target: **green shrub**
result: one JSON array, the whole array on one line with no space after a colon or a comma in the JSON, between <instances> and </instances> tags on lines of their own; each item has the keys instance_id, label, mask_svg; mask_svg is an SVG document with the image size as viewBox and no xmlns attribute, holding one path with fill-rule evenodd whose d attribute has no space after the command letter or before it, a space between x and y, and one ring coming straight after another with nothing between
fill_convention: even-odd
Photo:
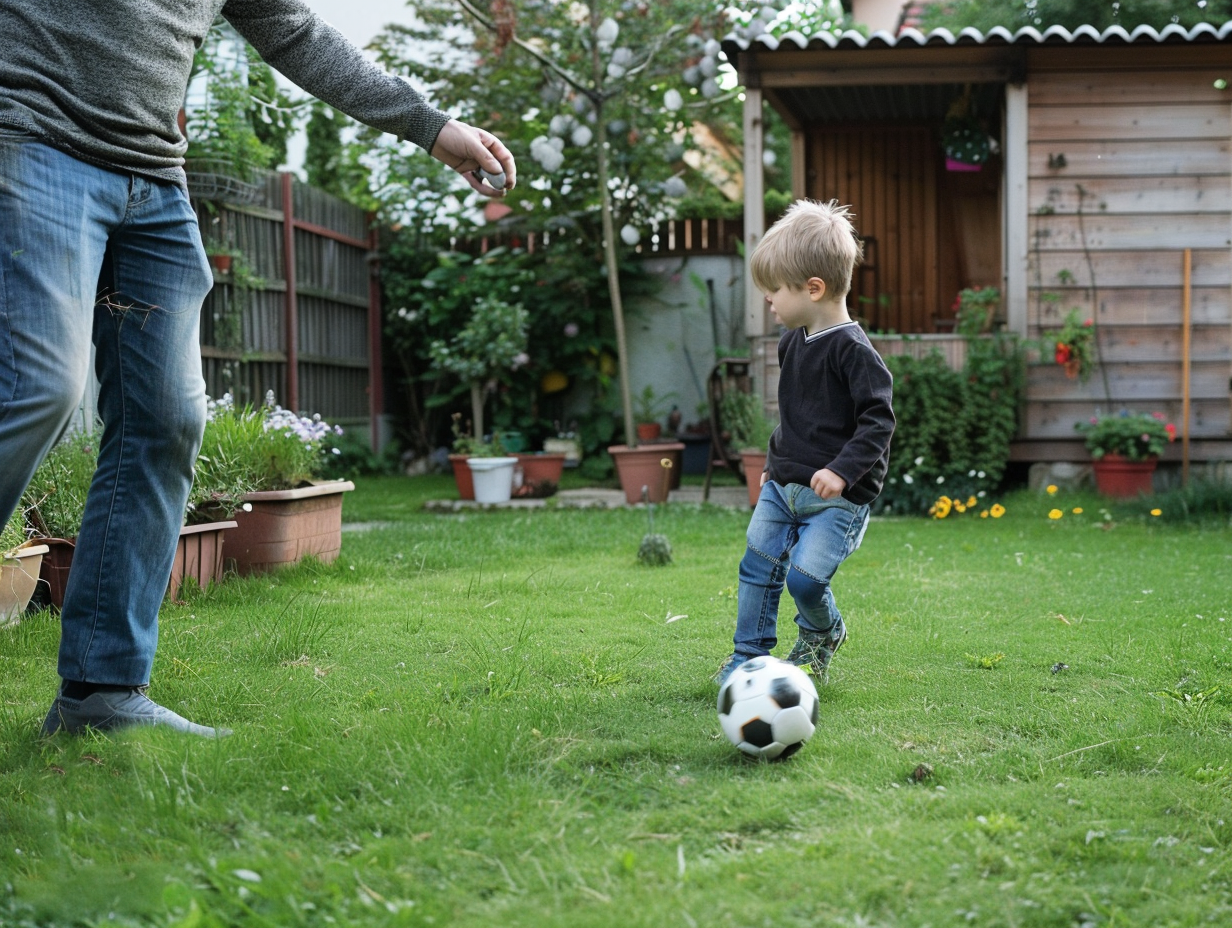
<instances>
[{"instance_id":1,"label":"green shrub","mask_svg":"<svg viewBox=\"0 0 1232 928\"><path fill-rule=\"evenodd\" d=\"M1163 522L1183 524L1202 524L1232 527L1232 484L1210 480L1195 480L1188 486L1118 503L1114 509L1119 516L1149 517Z\"/></svg>"},{"instance_id":2,"label":"green shrub","mask_svg":"<svg viewBox=\"0 0 1232 928\"><path fill-rule=\"evenodd\" d=\"M26 521L38 534L46 537L75 538L80 530L90 485L97 467L98 435L76 431L71 433L53 447L34 474L22 498Z\"/></svg>"},{"instance_id":3,"label":"green shrub","mask_svg":"<svg viewBox=\"0 0 1232 928\"><path fill-rule=\"evenodd\" d=\"M894 408L897 422L886 483L878 503L879 510L900 513L925 513L941 494L956 498L983 497L1000 485L1008 462L1010 444L1017 430L1017 416L1024 383L1023 356L1014 338L1001 334L968 339L966 362L961 371L952 370L937 351L919 360L906 354L886 358L894 377Z\"/></svg>"},{"instance_id":4,"label":"green shrub","mask_svg":"<svg viewBox=\"0 0 1232 928\"><path fill-rule=\"evenodd\" d=\"M26 528L22 511L20 506L12 515L8 521L0 530L0 555L6 555L24 543L27 539Z\"/></svg>"},{"instance_id":5,"label":"green shrub","mask_svg":"<svg viewBox=\"0 0 1232 928\"><path fill-rule=\"evenodd\" d=\"M777 424L766 415L762 399L757 394L733 390L724 393L720 401L720 414L723 428L730 433L730 446L737 450L752 449L764 451Z\"/></svg>"}]
</instances>

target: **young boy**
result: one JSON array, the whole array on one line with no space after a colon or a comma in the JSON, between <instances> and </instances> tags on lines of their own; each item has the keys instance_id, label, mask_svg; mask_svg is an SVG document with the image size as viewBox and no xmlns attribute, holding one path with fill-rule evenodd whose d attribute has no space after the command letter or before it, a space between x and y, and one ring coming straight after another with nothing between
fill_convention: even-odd
<instances>
[{"instance_id":1,"label":"young boy","mask_svg":"<svg viewBox=\"0 0 1232 928\"><path fill-rule=\"evenodd\" d=\"M845 299L862 250L846 206L798 200L764 236L751 256L750 268L755 287L764 292L775 317L787 330L779 340L779 425L770 439L760 495L747 532L747 550L740 564L734 650L714 677L721 686L738 666L753 657L770 653L777 643L776 622L780 597L785 584L797 607L798 639L786 659L797 666L808 667L824 683L831 659L848 635L831 590L831 581L840 564L860 545L867 525L869 506L881 492L894 425L891 374L856 322L848 316Z\"/></svg>"}]
</instances>

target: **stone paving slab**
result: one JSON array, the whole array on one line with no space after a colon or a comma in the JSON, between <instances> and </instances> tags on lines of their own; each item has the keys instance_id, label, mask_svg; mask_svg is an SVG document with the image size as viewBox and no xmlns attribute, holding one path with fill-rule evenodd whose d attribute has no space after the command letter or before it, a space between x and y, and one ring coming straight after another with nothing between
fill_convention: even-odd
<instances>
[{"instance_id":1,"label":"stone paving slab","mask_svg":"<svg viewBox=\"0 0 1232 928\"><path fill-rule=\"evenodd\" d=\"M447 499L426 501L423 507L428 511L445 513L493 509L513 509L534 510L550 506L564 508L619 508L627 506L623 491L616 489L584 488L560 491L553 496L545 499L516 498L504 503L479 503L472 500ZM724 507L749 509L747 490L744 486L734 487L711 487L708 503ZM669 492L668 503L702 503L703 488L690 486Z\"/></svg>"}]
</instances>

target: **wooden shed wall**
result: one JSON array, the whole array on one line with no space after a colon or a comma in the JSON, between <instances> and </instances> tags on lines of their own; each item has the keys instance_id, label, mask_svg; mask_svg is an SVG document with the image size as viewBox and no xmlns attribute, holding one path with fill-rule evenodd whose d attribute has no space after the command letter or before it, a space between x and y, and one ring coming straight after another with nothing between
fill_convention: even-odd
<instances>
[{"instance_id":1,"label":"wooden shed wall","mask_svg":"<svg viewBox=\"0 0 1232 928\"><path fill-rule=\"evenodd\" d=\"M1232 92L1214 86L1228 68L1201 65L1207 51L1171 49L1170 62L1132 50L1041 50L1029 54L1028 103L1029 144L1028 197L1029 287L1027 336L1034 337L1059 326L1072 306L1097 323L1099 364L1086 384L1067 379L1056 364L1033 365L1029 371L1028 403L1022 437L1033 441L1074 440L1074 424L1098 410L1161 411L1179 425L1182 412L1182 306L1184 249L1192 255L1191 437L1196 440L1232 438Z\"/></svg>"}]
</instances>

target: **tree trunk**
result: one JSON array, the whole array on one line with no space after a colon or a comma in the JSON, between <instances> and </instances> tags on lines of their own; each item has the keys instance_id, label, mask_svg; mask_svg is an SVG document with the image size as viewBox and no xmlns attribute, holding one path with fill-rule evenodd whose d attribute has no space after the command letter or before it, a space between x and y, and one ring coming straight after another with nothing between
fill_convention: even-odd
<instances>
[{"instance_id":1,"label":"tree trunk","mask_svg":"<svg viewBox=\"0 0 1232 928\"><path fill-rule=\"evenodd\" d=\"M633 419L628 369L627 346L617 260L616 244L609 183L609 165L607 145L607 130L603 111L605 102L602 94L604 70L597 43L592 44L592 69L595 87L599 92L595 105L598 154L598 179L601 195L601 213L605 260L616 340L625 444L632 448L637 446L637 437ZM600 23L598 7L592 2L591 7L592 37L596 33Z\"/></svg>"},{"instance_id":2,"label":"tree trunk","mask_svg":"<svg viewBox=\"0 0 1232 928\"><path fill-rule=\"evenodd\" d=\"M472 413L472 432L474 439L478 442L482 442L484 433L483 410L483 384L478 381L472 381L470 386Z\"/></svg>"}]
</instances>

